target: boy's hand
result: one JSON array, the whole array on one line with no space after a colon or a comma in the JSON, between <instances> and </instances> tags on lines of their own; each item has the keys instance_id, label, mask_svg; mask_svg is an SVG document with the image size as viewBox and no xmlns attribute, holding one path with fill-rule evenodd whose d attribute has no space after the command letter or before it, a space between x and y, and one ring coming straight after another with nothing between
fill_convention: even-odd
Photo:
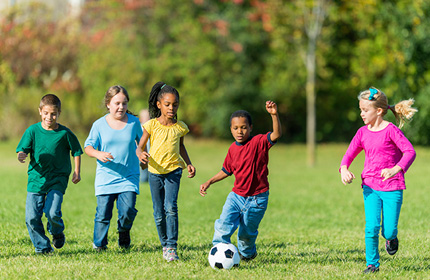
<instances>
[{"instance_id":1,"label":"boy's hand","mask_svg":"<svg viewBox=\"0 0 430 280\"><path fill-rule=\"evenodd\" d=\"M109 153L107 152L103 152L101 151L97 153L97 157L96 158L102 162L107 163L105 162L111 161L115 158Z\"/></svg>"},{"instance_id":2,"label":"boy's hand","mask_svg":"<svg viewBox=\"0 0 430 280\"><path fill-rule=\"evenodd\" d=\"M200 195L204 197L207 193L206 190L210 187L210 183L206 182L200 186Z\"/></svg>"},{"instance_id":3,"label":"boy's hand","mask_svg":"<svg viewBox=\"0 0 430 280\"><path fill-rule=\"evenodd\" d=\"M189 174L188 177L189 178L193 178L195 176L196 172L196 171L195 167L191 164L189 164L188 166L187 164L187 169Z\"/></svg>"},{"instance_id":4,"label":"boy's hand","mask_svg":"<svg viewBox=\"0 0 430 280\"><path fill-rule=\"evenodd\" d=\"M144 151L140 153L138 157L139 161L143 163L144 164L148 164L148 160L149 162L148 157L149 159L150 155L148 152Z\"/></svg>"},{"instance_id":5,"label":"boy's hand","mask_svg":"<svg viewBox=\"0 0 430 280\"><path fill-rule=\"evenodd\" d=\"M17 155L18 159L21 163L25 163L25 159L27 158L28 154L21 151L17 153L19 154Z\"/></svg>"},{"instance_id":6,"label":"boy's hand","mask_svg":"<svg viewBox=\"0 0 430 280\"><path fill-rule=\"evenodd\" d=\"M270 101L266 101L266 109L269 114L273 115L277 114L277 106L275 102L268 100Z\"/></svg>"},{"instance_id":7,"label":"boy's hand","mask_svg":"<svg viewBox=\"0 0 430 280\"><path fill-rule=\"evenodd\" d=\"M75 171L73 174L72 181L75 185L76 184L81 181L81 178L79 173Z\"/></svg>"}]
</instances>

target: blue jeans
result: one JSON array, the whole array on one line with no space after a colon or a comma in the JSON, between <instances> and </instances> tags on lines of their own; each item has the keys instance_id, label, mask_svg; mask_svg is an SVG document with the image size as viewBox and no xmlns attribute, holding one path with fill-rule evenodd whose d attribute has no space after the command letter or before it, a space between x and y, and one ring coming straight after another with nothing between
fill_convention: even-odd
<instances>
[{"instance_id":1,"label":"blue jeans","mask_svg":"<svg viewBox=\"0 0 430 280\"><path fill-rule=\"evenodd\" d=\"M97 205L95 219L93 242L95 247L105 247L108 243L108 232L115 200L117 200L118 217L117 226L118 233L128 231L132 228L133 223L138 211L135 209L136 199L136 193L129 191L115 194L99 195L97 197Z\"/></svg>"},{"instance_id":2,"label":"blue jeans","mask_svg":"<svg viewBox=\"0 0 430 280\"><path fill-rule=\"evenodd\" d=\"M153 205L153 214L160 242L163 247L173 248L177 249L178 231L178 209L177 202L181 176L182 176L182 169L180 168L167 174L156 174L149 172L149 182Z\"/></svg>"},{"instance_id":3,"label":"blue jeans","mask_svg":"<svg viewBox=\"0 0 430 280\"><path fill-rule=\"evenodd\" d=\"M65 227L62 218L61 206L63 199L63 193L56 190L52 190L45 194L41 194L29 192L27 193L26 206L26 223L30 238L35 248L36 253L44 252L52 250L49 238L45 234L44 226L42 222L43 212L48 220L47 227L48 232L52 235L56 235L62 233Z\"/></svg>"},{"instance_id":4,"label":"blue jeans","mask_svg":"<svg viewBox=\"0 0 430 280\"><path fill-rule=\"evenodd\" d=\"M367 265L374 265L379 268L379 251L378 247L379 241L379 234L381 227L381 219L382 221L382 229L381 233L384 238L388 240L396 239L398 231L397 229L403 198L403 190L393 191L386 191L388 192L372 190L370 187L363 185L363 192L365 212L366 221L365 232L366 258Z\"/></svg>"},{"instance_id":5,"label":"blue jeans","mask_svg":"<svg viewBox=\"0 0 430 280\"><path fill-rule=\"evenodd\" d=\"M215 221L215 231L213 239L213 245L220 243L231 243L230 239L232 235L239 226L239 228L237 239L238 241L238 249L241 255L247 258L252 257L256 252L256 247L255 243L257 238L259 225L264 215L268 205L269 191L253 196L245 197L240 196L231 191L229 194L224 205L220 218Z\"/></svg>"}]
</instances>

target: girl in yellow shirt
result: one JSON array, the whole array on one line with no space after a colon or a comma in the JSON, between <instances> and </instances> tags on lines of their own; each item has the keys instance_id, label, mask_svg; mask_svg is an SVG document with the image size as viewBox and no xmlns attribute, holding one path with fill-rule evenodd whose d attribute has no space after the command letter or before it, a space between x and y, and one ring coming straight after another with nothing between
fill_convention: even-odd
<instances>
[{"instance_id":1,"label":"girl in yellow shirt","mask_svg":"<svg viewBox=\"0 0 430 280\"><path fill-rule=\"evenodd\" d=\"M190 131L184 122L177 120L177 112L179 105L179 93L175 88L162 82L157 82L152 88L149 99L149 110L151 119L144 124L143 135L137 148L136 153L142 163L148 163L148 179L153 203L154 217L160 241L163 248L163 258L170 262L179 260L177 253L178 225L178 213L177 202L179 187L183 169L187 168L190 178L194 177L196 171L190 160L184 144L184 136ZM143 150L149 138L150 140L150 148L149 153Z\"/></svg>"}]
</instances>

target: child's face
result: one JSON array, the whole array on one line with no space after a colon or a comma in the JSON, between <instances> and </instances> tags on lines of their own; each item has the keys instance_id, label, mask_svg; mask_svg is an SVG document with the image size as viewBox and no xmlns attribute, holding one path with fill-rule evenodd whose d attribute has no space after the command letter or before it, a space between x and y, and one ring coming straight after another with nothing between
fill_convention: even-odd
<instances>
[{"instance_id":1,"label":"child's face","mask_svg":"<svg viewBox=\"0 0 430 280\"><path fill-rule=\"evenodd\" d=\"M176 115L177 111L179 107L179 102L177 99L176 95L172 93L167 93L163 95L159 101L157 101L157 107L159 108L161 112L161 116L168 119L173 119Z\"/></svg>"},{"instance_id":2,"label":"child's face","mask_svg":"<svg viewBox=\"0 0 430 280\"><path fill-rule=\"evenodd\" d=\"M376 108L372 105L372 101L366 100L360 100L359 103L359 107L361 112L360 115L362 118L365 125L369 125L373 126L378 118L378 117L382 117L382 111L384 111L380 108Z\"/></svg>"},{"instance_id":3,"label":"child's face","mask_svg":"<svg viewBox=\"0 0 430 280\"><path fill-rule=\"evenodd\" d=\"M118 120L122 120L126 114L128 106L128 100L126 96L122 93L119 93L112 97L112 98L107 106L110 114L111 114L114 119Z\"/></svg>"},{"instance_id":4,"label":"child's face","mask_svg":"<svg viewBox=\"0 0 430 280\"><path fill-rule=\"evenodd\" d=\"M41 108L39 108L39 112L41 117L41 123L43 128L47 130L53 130L57 128L57 118L59 117L60 113L57 107L55 106L49 105L45 105Z\"/></svg>"},{"instance_id":5,"label":"child's face","mask_svg":"<svg viewBox=\"0 0 430 280\"><path fill-rule=\"evenodd\" d=\"M237 142L239 143L243 143L247 141L250 136L250 134L252 130L252 126L249 125L247 119L244 117L235 117L231 119L231 131L232 135Z\"/></svg>"}]
</instances>

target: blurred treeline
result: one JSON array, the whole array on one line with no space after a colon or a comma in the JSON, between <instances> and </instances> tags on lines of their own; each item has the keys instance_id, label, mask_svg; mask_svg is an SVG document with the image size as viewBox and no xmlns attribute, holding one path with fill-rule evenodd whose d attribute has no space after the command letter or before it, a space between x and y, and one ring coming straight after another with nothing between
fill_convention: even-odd
<instances>
[{"instance_id":1,"label":"blurred treeline","mask_svg":"<svg viewBox=\"0 0 430 280\"><path fill-rule=\"evenodd\" d=\"M111 85L122 84L131 96L130 109L136 113L147 106L148 95L153 84L161 80L177 88L182 96L178 117L189 125L195 136L224 137L229 136L228 117L236 109L246 109L253 114L255 132L264 132L271 128L271 120L264 108L264 100L271 99L278 103L284 132L283 142L305 142L306 108L305 92L306 72L304 61L307 45L305 24L308 20L303 5L311 5L312 1L252 0L106 0L87 2L78 18L54 19L53 12L43 5L35 4L24 9L15 9L2 17L0 35L0 95L3 103L0 108L0 140L20 136L27 126L39 120L37 108L41 96L47 93L56 93L63 100L63 110L60 122L81 133L87 133L92 123L105 113L102 103L104 94ZM415 144L430 144L430 1L421 0L409 1L358 0L354 1L328 1L327 14L317 46L317 142L349 141L361 124L356 96L362 90L375 85L388 95L391 104L405 98L415 98L419 112L412 123L405 128L408 137Z\"/></svg>"}]
</instances>

